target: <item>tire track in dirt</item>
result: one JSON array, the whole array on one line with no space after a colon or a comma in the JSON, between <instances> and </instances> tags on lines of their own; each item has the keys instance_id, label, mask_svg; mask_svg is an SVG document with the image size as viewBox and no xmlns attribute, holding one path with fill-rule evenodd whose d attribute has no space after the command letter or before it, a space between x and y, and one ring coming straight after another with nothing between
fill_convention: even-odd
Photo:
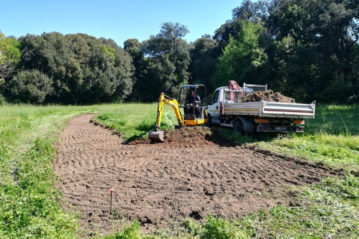
<instances>
[{"instance_id":1,"label":"tire track in dirt","mask_svg":"<svg viewBox=\"0 0 359 239\"><path fill-rule=\"evenodd\" d=\"M147 228L170 224L191 215L202 218L210 214L227 218L236 218L260 209L264 209L279 204L288 205L293 199L285 185L302 185L318 182L322 177L335 175L339 173L326 167L301 160L288 158L270 153L262 152L243 147L222 147L208 140L202 147L198 141L193 147L193 142L181 146L158 144L153 145L149 144L125 145L118 136L108 130L89 122L93 115L85 114L77 117L72 120L61 135L58 150L58 156L54 163L54 168L60 180L59 187L63 194L63 207L72 211L79 212L81 216L81 228L88 236L93 232L107 233L116 231L122 220L109 219L109 188L115 188L113 203L117 216L127 220L137 219Z\"/></svg>"}]
</instances>

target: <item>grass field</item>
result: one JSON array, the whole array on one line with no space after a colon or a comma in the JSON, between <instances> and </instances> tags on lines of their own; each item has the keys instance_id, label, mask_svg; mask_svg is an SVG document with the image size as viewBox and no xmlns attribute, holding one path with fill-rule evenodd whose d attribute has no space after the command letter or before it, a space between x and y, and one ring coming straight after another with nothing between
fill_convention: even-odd
<instances>
[{"instance_id":1,"label":"grass field","mask_svg":"<svg viewBox=\"0 0 359 239\"><path fill-rule=\"evenodd\" d=\"M222 130L223 135L238 143L254 143L260 147L281 153L299 157L347 170L347 176L341 179L325 179L318 185L294 188L298 193L298 203L289 208L278 206L266 211L260 211L234 221L210 218L202 225L187 218L178 233L178 238L232 238L261 237L266 238L276 236L282 238L359 238L359 178L349 171L359 172L359 122L356 118L359 114L359 105L352 106L318 106L316 120L307 122L306 134L279 138L263 136L259 137L235 136L230 131ZM59 204L60 193L55 189L56 178L51 163L56 153L55 144L61 131L68 120L79 113L98 113L97 120L121 133L125 139L144 137L154 124L156 113L156 104L112 104L110 105L78 106L39 106L17 105L0 106L0 238L77 238L77 216L63 212ZM106 238L140 238L139 225L135 223L121 232ZM173 128L176 122L174 115L170 109L166 107L163 128ZM147 236L147 238L168 238L165 234Z\"/></svg>"},{"instance_id":2,"label":"grass field","mask_svg":"<svg viewBox=\"0 0 359 239\"><path fill-rule=\"evenodd\" d=\"M329 106L321 106L317 107L315 120L306 120L305 133L301 134L294 134L283 137L271 135L241 136L234 135L230 129L221 129L221 133L238 144L249 143L253 143L258 145L262 148L277 152L286 155L304 158L310 161L318 162L322 162L332 167L339 168L343 168L350 171L359 171L359 121L357 118L359 115L359 105L343 106L327 105Z\"/></svg>"},{"instance_id":3,"label":"grass field","mask_svg":"<svg viewBox=\"0 0 359 239\"><path fill-rule=\"evenodd\" d=\"M110 127L116 132L120 132L122 137L126 140L131 140L135 138L143 137L147 136L148 131L152 130L154 126L157 114L157 109L156 111L157 104L124 104L120 106L107 113L99 114L96 118L102 125ZM177 123L173 110L167 105L165 105L162 120L161 129L173 129Z\"/></svg>"}]
</instances>

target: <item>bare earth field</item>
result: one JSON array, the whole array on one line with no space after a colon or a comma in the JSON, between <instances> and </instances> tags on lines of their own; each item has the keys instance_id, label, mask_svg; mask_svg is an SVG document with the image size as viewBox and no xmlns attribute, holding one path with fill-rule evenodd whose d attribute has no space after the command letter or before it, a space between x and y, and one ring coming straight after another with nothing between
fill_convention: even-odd
<instances>
[{"instance_id":1,"label":"bare earth field","mask_svg":"<svg viewBox=\"0 0 359 239\"><path fill-rule=\"evenodd\" d=\"M222 140L210 135L210 131L207 127L184 128L167 132L164 144L150 144L144 140L137 140L129 144L123 144L121 138L108 130L90 123L91 115L82 115L72 119L62 134L58 147L58 156L54 163L55 170L60 179L58 186L63 194L63 208L80 213L82 230L90 236L92 232L107 233L113 232L122 220L140 220L144 230L169 225L188 216L200 220L210 214L233 219L252 212L279 204L288 205L295 203L295 193L289 189L288 185L303 185L319 182L321 178L340 173L320 164L309 163L304 160L285 157L267 152L240 146L234 147ZM109 217L109 188L115 189L113 201L114 216Z\"/></svg>"}]
</instances>

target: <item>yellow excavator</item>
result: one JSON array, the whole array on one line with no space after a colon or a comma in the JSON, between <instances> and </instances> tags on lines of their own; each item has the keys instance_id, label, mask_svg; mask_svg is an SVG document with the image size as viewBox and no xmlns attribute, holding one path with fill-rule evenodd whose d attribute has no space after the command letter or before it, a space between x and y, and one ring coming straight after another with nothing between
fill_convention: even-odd
<instances>
[{"instance_id":1,"label":"yellow excavator","mask_svg":"<svg viewBox=\"0 0 359 239\"><path fill-rule=\"evenodd\" d=\"M206 124L208 120L207 106L201 100L201 95L204 99L207 95L207 91L205 85L199 84L195 85L185 85L181 87L178 99L178 101L175 99L168 96L164 93L161 93L158 102L157 113L157 117L155 126L155 130L149 132L148 137L152 142L164 142L164 131L161 131L160 128L162 119L163 111L164 104L169 104L173 109L176 115L178 122L178 127L189 126L194 126ZM181 108L183 108L184 113L182 117Z\"/></svg>"}]
</instances>

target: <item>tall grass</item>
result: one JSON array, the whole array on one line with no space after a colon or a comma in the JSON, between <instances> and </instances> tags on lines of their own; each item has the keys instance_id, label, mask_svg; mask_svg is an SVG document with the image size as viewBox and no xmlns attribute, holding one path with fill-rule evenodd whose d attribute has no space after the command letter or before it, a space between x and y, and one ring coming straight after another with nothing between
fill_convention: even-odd
<instances>
[{"instance_id":1,"label":"tall grass","mask_svg":"<svg viewBox=\"0 0 359 239\"><path fill-rule=\"evenodd\" d=\"M328 106L321 106L317 108L316 119L312 120L307 120L306 131L304 134L294 134L290 136L282 138L277 138L268 142L258 142L262 147L279 152L279 153L292 155L304 158L311 161L322 162L331 166L343 168L355 171L359 171L359 122L358 118L359 114L359 105L343 106L336 106L330 105Z\"/></svg>"}]
</instances>

